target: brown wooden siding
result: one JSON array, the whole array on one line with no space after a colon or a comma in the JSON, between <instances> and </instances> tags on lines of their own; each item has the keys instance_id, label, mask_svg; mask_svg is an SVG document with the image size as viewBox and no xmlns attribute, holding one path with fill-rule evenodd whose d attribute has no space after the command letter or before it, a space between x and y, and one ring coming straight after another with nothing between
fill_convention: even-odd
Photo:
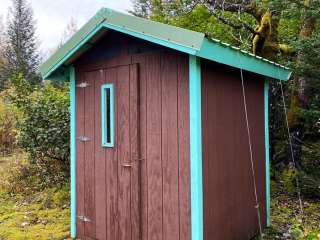
<instances>
[{"instance_id":1,"label":"brown wooden siding","mask_svg":"<svg viewBox=\"0 0 320 240\"><path fill-rule=\"evenodd\" d=\"M93 142L84 144L77 142L76 150L77 172L77 213L87 210L93 220L91 224L87 224L77 221L77 237L82 237L85 232L91 232L96 239L115 240L119 239L134 240L191 240L190 205L190 176L189 141L188 56L168 50L127 37L121 34L111 32L80 59L76 62L77 84L85 80L90 82L92 90L84 92L77 87L76 92L77 138L84 133L93 136ZM121 138L128 139L120 134L116 134L116 146L113 150L101 147L100 90L101 84L118 79L127 80L127 74L118 66L125 66L129 64L136 64L138 73L136 86L130 81L130 89L125 89L127 85L118 80L117 88L121 88L121 92L131 95L137 85L139 94L139 98L135 100L130 100L130 109L137 107L138 116L130 115L130 119L136 119L138 132L133 129L126 131L128 123L125 118L120 116L131 114L122 109L118 102L117 125L118 131L130 132L131 139L122 141L121 146L117 145ZM130 174L125 171L117 181L117 173L123 171L114 161L132 161L132 159L125 159L127 155L120 155L127 148L133 152L140 148L141 168L134 170ZM132 225L125 222L115 223L118 215L130 214L130 210L133 217L140 222L140 227L135 225L137 221L133 221ZM125 201L120 200L128 193L130 187L141 193L131 197L132 206L127 206ZM135 185L128 186L129 178L141 182L140 189ZM123 229L128 227L132 230L130 234ZM92 131L86 132L87 124ZM117 188L109 188L118 184ZM126 219L121 215L118 219ZM138 137L139 141L134 140Z\"/></svg>"},{"instance_id":2,"label":"brown wooden siding","mask_svg":"<svg viewBox=\"0 0 320 240\"><path fill-rule=\"evenodd\" d=\"M202 122L203 156L203 180L204 202L204 240L237 239L250 239L258 230L258 220L256 211L248 142L240 75L240 71L218 64L202 61ZM245 74L245 83L249 121L252 141L254 164L263 227L266 223L265 194L265 161L264 138L264 102L263 78L257 75Z\"/></svg>"}]
</instances>

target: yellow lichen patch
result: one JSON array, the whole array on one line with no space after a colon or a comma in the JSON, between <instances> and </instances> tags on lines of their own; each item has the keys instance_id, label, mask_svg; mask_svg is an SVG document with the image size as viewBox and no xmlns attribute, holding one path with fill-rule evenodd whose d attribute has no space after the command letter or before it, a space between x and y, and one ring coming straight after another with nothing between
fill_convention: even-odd
<instances>
[{"instance_id":1,"label":"yellow lichen patch","mask_svg":"<svg viewBox=\"0 0 320 240\"><path fill-rule=\"evenodd\" d=\"M269 35L270 36L272 32L271 24L272 12L270 11L266 11L263 15L260 22L258 27L255 30L257 34L256 33L252 40L253 48L253 52L254 54L258 54L261 53L265 42Z\"/></svg>"},{"instance_id":2,"label":"yellow lichen patch","mask_svg":"<svg viewBox=\"0 0 320 240\"><path fill-rule=\"evenodd\" d=\"M67 184L61 188L51 188L40 191L35 191L31 194L27 194L26 192L16 193L9 193L7 188L9 176L11 172L10 169L15 166L15 162L21 164L21 161L26 157L24 153L19 152L15 152L12 156L0 156L0 240L46 240L50 239L57 240L68 239L69 233L69 219L70 215L69 206L69 188Z\"/></svg>"},{"instance_id":3,"label":"yellow lichen patch","mask_svg":"<svg viewBox=\"0 0 320 240\"><path fill-rule=\"evenodd\" d=\"M21 239L30 240L40 239L39 240L55 239L57 240L62 239L67 239L69 234L69 209L58 208L48 209L43 209L42 204L40 203L31 203L18 200L11 196L5 196L3 192L0 202L0 240L17 240Z\"/></svg>"}]
</instances>

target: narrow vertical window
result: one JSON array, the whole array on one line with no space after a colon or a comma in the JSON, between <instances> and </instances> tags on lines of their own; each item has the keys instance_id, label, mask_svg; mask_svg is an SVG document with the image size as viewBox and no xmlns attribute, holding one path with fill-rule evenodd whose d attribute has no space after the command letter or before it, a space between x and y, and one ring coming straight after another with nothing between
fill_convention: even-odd
<instances>
[{"instance_id":1,"label":"narrow vertical window","mask_svg":"<svg viewBox=\"0 0 320 240\"><path fill-rule=\"evenodd\" d=\"M102 146L105 147L114 147L114 95L113 84L103 84L101 88L101 121L102 127L101 125L102 137Z\"/></svg>"}]
</instances>

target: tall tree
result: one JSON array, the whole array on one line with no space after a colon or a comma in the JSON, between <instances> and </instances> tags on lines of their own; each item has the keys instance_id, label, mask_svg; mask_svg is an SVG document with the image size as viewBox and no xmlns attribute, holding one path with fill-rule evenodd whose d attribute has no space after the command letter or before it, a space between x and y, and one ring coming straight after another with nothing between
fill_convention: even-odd
<instances>
[{"instance_id":1,"label":"tall tree","mask_svg":"<svg viewBox=\"0 0 320 240\"><path fill-rule=\"evenodd\" d=\"M38 70L39 63L40 59L39 54L37 48L37 41L35 33L35 22L33 16L33 11L30 4L25 0L12 0L12 7L9 8L8 24L7 29L7 41L6 48L4 54L6 61L3 73L3 77L2 81L7 81L14 75L20 72L29 83L36 84L40 83L41 79Z\"/></svg>"},{"instance_id":2,"label":"tall tree","mask_svg":"<svg viewBox=\"0 0 320 240\"><path fill-rule=\"evenodd\" d=\"M320 166L314 156L320 156L320 126L320 59L319 55L320 47L320 0L182 0L133 0L135 14L155 20L206 33L210 37L217 38L250 51L255 54L271 60L281 62L290 66L294 71L291 81L287 83L283 83L288 110L288 118L290 129L290 136L293 143L293 152L300 174L309 178L314 182L313 186L318 187L320 183ZM283 107L279 83L270 81L270 101L271 153L273 166L281 168L290 166L291 156L287 141L288 137L284 122ZM309 158L310 162L306 163Z\"/></svg>"},{"instance_id":3,"label":"tall tree","mask_svg":"<svg viewBox=\"0 0 320 240\"><path fill-rule=\"evenodd\" d=\"M4 55L5 45L5 27L3 22L3 18L4 17L0 16L0 69L2 69L4 65L5 61ZM4 82L1 81L2 77L2 71L0 71L0 90L4 88Z\"/></svg>"}]
</instances>

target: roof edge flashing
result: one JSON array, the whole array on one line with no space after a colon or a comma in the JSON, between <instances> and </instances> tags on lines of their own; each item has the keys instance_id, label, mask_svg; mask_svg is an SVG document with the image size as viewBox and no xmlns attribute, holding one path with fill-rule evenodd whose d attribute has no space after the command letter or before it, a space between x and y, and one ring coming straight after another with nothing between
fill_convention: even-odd
<instances>
[{"instance_id":1,"label":"roof edge flashing","mask_svg":"<svg viewBox=\"0 0 320 240\"><path fill-rule=\"evenodd\" d=\"M286 67L250 53L246 51L234 47L229 44L222 43L221 41L215 40L211 40L205 37L201 50L197 52L197 56L216 62L244 70L258 74L275 79L286 81L291 77L291 71Z\"/></svg>"},{"instance_id":2,"label":"roof edge flashing","mask_svg":"<svg viewBox=\"0 0 320 240\"><path fill-rule=\"evenodd\" d=\"M287 81L291 75L290 69L281 65L250 53L216 39L209 39L205 37L205 34L144 19L134 16L122 13L106 8L102 8L76 33L60 48L44 63L39 67L44 80L49 79L55 76L55 72L67 62L69 66L74 61L73 57L80 51L79 57L86 50L85 46L101 29L113 30L119 32L147 41L182 52L241 69L262 75L270 78Z\"/></svg>"}]
</instances>

